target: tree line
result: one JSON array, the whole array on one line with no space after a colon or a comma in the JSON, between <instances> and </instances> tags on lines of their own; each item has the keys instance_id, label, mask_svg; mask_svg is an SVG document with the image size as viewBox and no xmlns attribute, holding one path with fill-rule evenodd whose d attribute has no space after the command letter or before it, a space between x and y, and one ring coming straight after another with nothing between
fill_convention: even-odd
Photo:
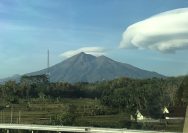
<instances>
[{"instance_id":1,"label":"tree line","mask_svg":"<svg viewBox=\"0 0 188 133\"><path fill-rule=\"evenodd\" d=\"M38 75L34 76L23 76L18 84L14 81L8 81L0 86L0 92L1 106L3 106L3 103L7 103L18 104L20 100L24 99L37 98L46 98L50 99L61 98L95 98L99 99L102 105L111 107L116 108L120 108L122 111L125 110L135 117L136 111L139 110L147 116L155 118L159 118L161 116L163 107L176 106L185 106L188 98L188 76L177 77L163 78L140 79L120 78L113 80L109 81L105 81L93 83L77 83L73 84L67 83L62 82L50 83L46 75Z\"/></svg>"}]
</instances>

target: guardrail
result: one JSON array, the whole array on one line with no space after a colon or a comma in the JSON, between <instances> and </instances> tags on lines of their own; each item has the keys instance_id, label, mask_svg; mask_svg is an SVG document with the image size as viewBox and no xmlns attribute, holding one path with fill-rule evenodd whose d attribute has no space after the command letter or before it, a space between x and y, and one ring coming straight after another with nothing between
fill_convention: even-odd
<instances>
[{"instance_id":1,"label":"guardrail","mask_svg":"<svg viewBox=\"0 0 188 133\"><path fill-rule=\"evenodd\" d=\"M54 131L59 133L63 132L67 132L82 133L181 133L179 132L171 132L157 131L153 131L137 130L120 129L108 128L103 128L87 127L82 127L66 126L59 126L45 125L41 125L19 124L0 124L0 129L4 129L8 131L6 132L9 133L9 130L28 130L32 132L30 133L34 133L34 131Z\"/></svg>"}]
</instances>

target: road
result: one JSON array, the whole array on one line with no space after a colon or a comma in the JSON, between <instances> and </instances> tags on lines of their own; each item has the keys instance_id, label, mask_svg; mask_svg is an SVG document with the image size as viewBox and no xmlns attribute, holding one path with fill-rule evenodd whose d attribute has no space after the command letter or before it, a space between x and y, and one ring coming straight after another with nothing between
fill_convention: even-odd
<instances>
[{"instance_id":1,"label":"road","mask_svg":"<svg viewBox=\"0 0 188 133\"><path fill-rule=\"evenodd\" d=\"M156 131L152 131L136 130L119 129L109 128L102 128L86 127L81 127L65 126L59 126L43 125L35 125L19 124L0 124L0 129L7 129L7 133L9 129L10 130L14 130L18 129L23 130L28 130L32 132L33 133L35 131L49 131L62 132L66 132L83 133L114 133L179 133L177 132L170 132Z\"/></svg>"}]
</instances>

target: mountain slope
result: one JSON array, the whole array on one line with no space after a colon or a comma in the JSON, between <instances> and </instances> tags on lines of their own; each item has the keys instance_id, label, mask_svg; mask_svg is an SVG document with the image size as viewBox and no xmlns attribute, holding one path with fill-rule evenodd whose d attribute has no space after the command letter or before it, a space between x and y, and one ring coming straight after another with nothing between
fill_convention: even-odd
<instances>
[{"instance_id":1,"label":"mountain slope","mask_svg":"<svg viewBox=\"0 0 188 133\"><path fill-rule=\"evenodd\" d=\"M96 57L95 56L83 53L74 56L49 68L50 74L50 79L52 82L63 81L72 83L79 82L94 82L104 80L111 80L115 78L121 77L140 78L165 77L164 76L157 73L144 70L138 68L128 64L118 62L104 56ZM27 74L28 75L35 75L44 74L48 71L45 69L43 70Z\"/></svg>"}]
</instances>

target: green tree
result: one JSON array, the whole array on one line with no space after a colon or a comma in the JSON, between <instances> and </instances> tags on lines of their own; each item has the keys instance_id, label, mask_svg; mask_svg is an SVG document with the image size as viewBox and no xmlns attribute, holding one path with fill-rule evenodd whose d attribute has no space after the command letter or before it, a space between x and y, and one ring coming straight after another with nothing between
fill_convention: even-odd
<instances>
[{"instance_id":1,"label":"green tree","mask_svg":"<svg viewBox=\"0 0 188 133\"><path fill-rule=\"evenodd\" d=\"M77 116L78 118L78 114L76 114L76 106L72 105L69 105L65 111L59 114L56 114L56 115L52 117L52 124L57 125L69 125L69 126L74 124L74 122L76 118Z\"/></svg>"}]
</instances>

